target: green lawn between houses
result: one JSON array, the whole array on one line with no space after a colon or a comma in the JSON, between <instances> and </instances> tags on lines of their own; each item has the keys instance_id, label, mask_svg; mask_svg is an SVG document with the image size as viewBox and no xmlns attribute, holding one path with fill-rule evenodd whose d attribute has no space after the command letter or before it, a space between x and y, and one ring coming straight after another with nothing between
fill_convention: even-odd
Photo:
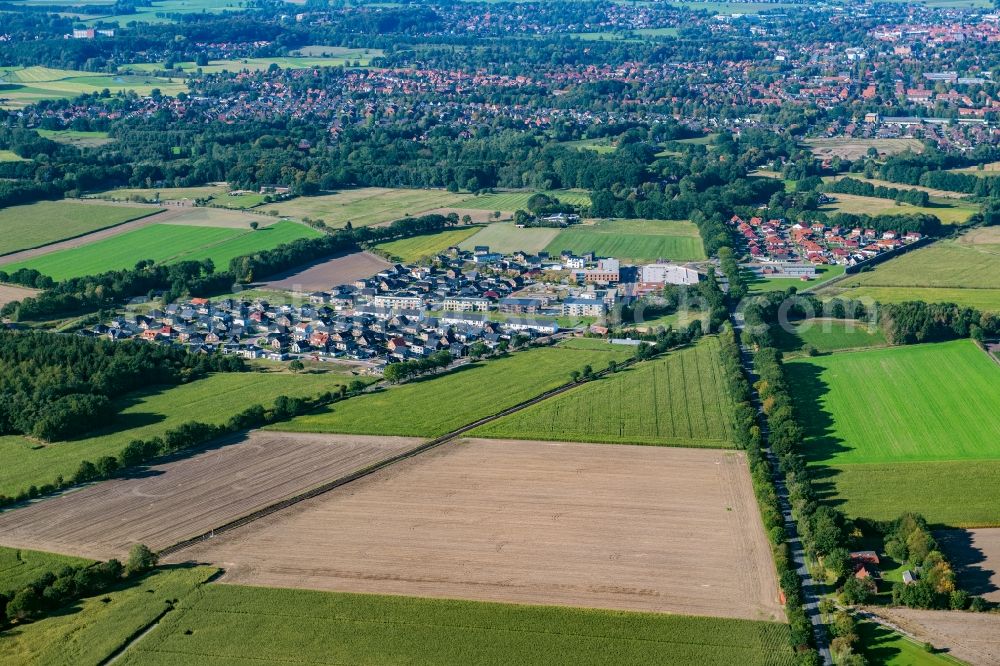
<instances>
[{"instance_id":1,"label":"green lawn between houses","mask_svg":"<svg viewBox=\"0 0 1000 666\"><path fill-rule=\"evenodd\" d=\"M504 357L478 362L439 376L433 376L351 399L269 428L285 431L436 437L529 399L568 382L571 371L582 369L587 363L598 369L606 367L609 360L623 360L631 355L632 349L589 350L555 347L516 352Z\"/></svg>"},{"instance_id":2,"label":"green lawn between houses","mask_svg":"<svg viewBox=\"0 0 1000 666\"><path fill-rule=\"evenodd\" d=\"M80 439L43 445L20 436L0 436L0 494L14 495L30 486L51 483L59 475L70 477L84 459L94 461L101 456L116 455L133 439L143 439L161 435L168 430L192 419L220 425L233 415L256 403L270 406L278 395L303 397L336 390L339 385L349 383L355 377L328 374L246 373L220 373L186 384L174 387L157 387L131 394L118 402L123 408L112 427Z\"/></svg>"},{"instance_id":3,"label":"green lawn between houses","mask_svg":"<svg viewBox=\"0 0 1000 666\"><path fill-rule=\"evenodd\" d=\"M158 209L65 201L45 201L27 205L11 206L0 210L0 255L49 244L62 240L79 236L153 214ZM0 266L0 270L11 272L6 266Z\"/></svg>"},{"instance_id":4,"label":"green lawn between houses","mask_svg":"<svg viewBox=\"0 0 1000 666\"><path fill-rule=\"evenodd\" d=\"M719 375L719 343L716 337L703 338L695 347L671 352L662 358L644 363L582 386L476 429L470 434L484 437L726 448L732 446L732 404Z\"/></svg>"},{"instance_id":5,"label":"green lawn between houses","mask_svg":"<svg viewBox=\"0 0 1000 666\"><path fill-rule=\"evenodd\" d=\"M254 661L273 663L350 664L600 664L604 663L721 665L792 664L787 625L769 622L600 610L262 588L227 585L205 585L200 594L190 596L153 631L124 654L121 663L148 666L189 664L232 665Z\"/></svg>"},{"instance_id":6,"label":"green lawn between houses","mask_svg":"<svg viewBox=\"0 0 1000 666\"><path fill-rule=\"evenodd\" d=\"M804 452L821 496L853 517L890 519L905 511L920 511L932 524L959 527L1000 525L1000 384L1000 367L969 339L952 342L835 353L829 356L795 359L786 364L787 375L806 433Z\"/></svg>"}]
</instances>

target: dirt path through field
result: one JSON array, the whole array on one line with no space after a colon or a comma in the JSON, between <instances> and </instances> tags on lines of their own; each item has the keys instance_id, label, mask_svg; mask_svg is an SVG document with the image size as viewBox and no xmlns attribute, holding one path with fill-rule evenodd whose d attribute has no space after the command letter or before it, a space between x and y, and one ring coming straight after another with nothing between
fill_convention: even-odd
<instances>
[{"instance_id":1,"label":"dirt path through field","mask_svg":"<svg viewBox=\"0 0 1000 666\"><path fill-rule=\"evenodd\" d=\"M396 464L370 476L175 554L169 561L208 561L226 568L225 582L342 591L576 606L774 620L782 620L774 568L753 495L745 460L740 452L633 446L499 440L459 440Z\"/></svg>"},{"instance_id":2,"label":"dirt path through field","mask_svg":"<svg viewBox=\"0 0 1000 666\"><path fill-rule=\"evenodd\" d=\"M0 266L29 260L41 256L86 245L135 230L149 225L162 223L176 218L184 214L185 209L178 207L178 209L165 209L142 218L73 238L57 242L41 247L19 251L0 257ZM141 206L135 203L133 207L151 208L153 206Z\"/></svg>"}]
</instances>

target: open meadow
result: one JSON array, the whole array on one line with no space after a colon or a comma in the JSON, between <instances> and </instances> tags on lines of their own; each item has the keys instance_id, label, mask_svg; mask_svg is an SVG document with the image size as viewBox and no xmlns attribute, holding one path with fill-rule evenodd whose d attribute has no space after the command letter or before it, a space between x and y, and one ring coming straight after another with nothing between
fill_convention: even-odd
<instances>
[{"instance_id":1,"label":"open meadow","mask_svg":"<svg viewBox=\"0 0 1000 666\"><path fill-rule=\"evenodd\" d=\"M473 430L475 436L505 438L517 437L532 439L725 448L732 446L733 405L719 376L719 343L716 337L702 339L697 346L672 352L660 359L642 363L549 399L543 402Z\"/></svg>"},{"instance_id":2,"label":"open meadow","mask_svg":"<svg viewBox=\"0 0 1000 666\"><path fill-rule=\"evenodd\" d=\"M519 251L534 253L544 250L560 233L560 228L518 228L511 222L492 223L480 229L478 233L459 244L460 249L473 250L475 246L482 245L490 247L491 251L503 253L513 253Z\"/></svg>"},{"instance_id":3,"label":"open meadow","mask_svg":"<svg viewBox=\"0 0 1000 666\"><path fill-rule=\"evenodd\" d=\"M505 357L467 365L440 376L432 376L347 400L280 424L280 430L304 432L321 432L436 437L525 401L570 381L570 372L589 364L598 369L606 367L608 360L623 360L631 355L631 349L603 351L554 347L517 352Z\"/></svg>"},{"instance_id":4,"label":"open meadow","mask_svg":"<svg viewBox=\"0 0 1000 666\"><path fill-rule=\"evenodd\" d=\"M0 544L66 553L104 560L114 557L124 560L132 544L143 543L156 551L211 530L272 504L416 447L420 439L360 436L310 435L255 431L190 455L152 465L140 473L91 485L85 488L0 514Z\"/></svg>"},{"instance_id":5,"label":"open meadow","mask_svg":"<svg viewBox=\"0 0 1000 666\"><path fill-rule=\"evenodd\" d=\"M537 192L528 190L526 191L500 191L477 195L466 195L456 206L467 208L512 213L519 209L527 210L527 202ZM552 190L541 192L547 196L558 199L562 203L580 206L590 206L589 194L586 190L566 189L564 190Z\"/></svg>"},{"instance_id":6,"label":"open meadow","mask_svg":"<svg viewBox=\"0 0 1000 666\"><path fill-rule=\"evenodd\" d=\"M302 219L306 217L315 220L323 220L329 227L336 228L344 227L349 221L354 227L375 225L394 221L409 216L418 216L434 209L458 205L468 195L456 194L444 190L422 189L396 189L368 187L309 197L299 197L289 200L261 206L258 210L265 212L277 211L281 215Z\"/></svg>"},{"instance_id":7,"label":"open meadow","mask_svg":"<svg viewBox=\"0 0 1000 666\"><path fill-rule=\"evenodd\" d=\"M799 278L766 278L753 275L748 272L743 272L749 287L749 293L760 293L772 291L784 291L793 286L799 291L816 289L825 283L844 274L845 267L840 265L820 265L816 267L817 276L811 280L805 281Z\"/></svg>"},{"instance_id":8,"label":"open meadow","mask_svg":"<svg viewBox=\"0 0 1000 666\"><path fill-rule=\"evenodd\" d=\"M227 569L222 581L267 586L645 611L783 621L774 568L742 452L501 440L459 440L410 458L359 480L172 555L169 559L219 563Z\"/></svg>"},{"instance_id":9,"label":"open meadow","mask_svg":"<svg viewBox=\"0 0 1000 666\"><path fill-rule=\"evenodd\" d=\"M984 177L996 176L1000 176L1000 160L995 162L983 163L976 166L951 169L949 171Z\"/></svg>"},{"instance_id":10,"label":"open meadow","mask_svg":"<svg viewBox=\"0 0 1000 666\"><path fill-rule=\"evenodd\" d=\"M970 340L840 353L827 356L797 359L786 364L789 382L806 430L805 453L821 495L850 515L881 519L894 518L904 511L919 511L935 524L963 527L995 525L1000 519L1000 396L995 389L1000 381L1000 367Z\"/></svg>"},{"instance_id":11,"label":"open meadow","mask_svg":"<svg viewBox=\"0 0 1000 666\"><path fill-rule=\"evenodd\" d=\"M984 229L977 229L954 240L942 240L881 264L871 270L852 275L818 292L822 297L872 298L881 302L898 302L910 300L923 300L929 302L950 302L994 312L1000 312L1000 238Z\"/></svg>"},{"instance_id":12,"label":"open meadow","mask_svg":"<svg viewBox=\"0 0 1000 666\"><path fill-rule=\"evenodd\" d=\"M155 571L136 581L124 582L112 591L83 599L62 612L51 614L37 621L5 631L0 642L0 664L30 664L44 666L63 664L102 664L166 611L174 600L183 600L216 573L216 569L209 567L174 567Z\"/></svg>"},{"instance_id":13,"label":"open meadow","mask_svg":"<svg viewBox=\"0 0 1000 666\"><path fill-rule=\"evenodd\" d=\"M832 203L821 205L820 210L828 214L836 213L881 215L927 214L937 216L944 225L963 224L980 209L977 204L954 198L932 197L928 206L916 206L906 203L898 203L892 199L837 193L831 193L827 195L834 199Z\"/></svg>"},{"instance_id":14,"label":"open meadow","mask_svg":"<svg viewBox=\"0 0 1000 666\"><path fill-rule=\"evenodd\" d=\"M111 227L156 213L159 209L70 201L43 201L32 204L6 207L0 210L0 255L37 247Z\"/></svg>"},{"instance_id":15,"label":"open meadow","mask_svg":"<svg viewBox=\"0 0 1000 666\"><path fill-rule=\"evenodd\" d=\"M780 327L774 330L779 347L787 356L804 354L810 346L820 353L888 346L881 328L853 320L822 318L813 318L790 324L788 329Z\"/></svg>"},{"instance_id":16,"label":"open meadow","mask_svg":"<svg viewBox=\"0 0 1000 666\"><path fill-rule=\"evenodd\" d=\"M0 108L17 109L48 99L71 99L83 94L99 93L107 88L112 94L131 91L141 96L149 96L154 89L159 89L165 96L187 91L187 85L181 80L144 75L108 74L30 66L26 67L0 67Z\"/></svg>"},{"instance_id":17,"label":"open meadow","mask_svg":"<svg viewBox=\"0 0 1000 666\"><path fill-rule=\"evenodd\" d=\"M732 664L782 666L793 664L787 625L768 622L646 613L353 594L211 584L202 587L199 594L184 598L178 611L168 615L152 632L122 655L123 665L164 666L186 663L220 666L257 660L274 663L361 664L421 663L446 665L479 664L486 666L518 664L590 665L612 661L631 664L686 663L720 666Z\"/></svg>"},{"instance_id":18,"label":"open meadow","mask_svg":"<svg viewBox=\"0 0 1000 666\"><path fill-rule=\"evenodd\" d=\"M950 460L1000 460L1000 367L969 339L944 343L917 345L876 350L842 353L792 361L785 366L807 428L804 454L811 461L825 461L842 464Z\"/></svg>"},{"instance_id":19,"label":"open meadow","mask_svg":"<svg viewBox=\"0 0 1000 666\"><path fill-rule=\"evenodd\" d=\"M9 264L3 269L9 272L22 268L34 269L56 280L60 280L114 270L131 268L140 260L152 260L156 263L173 263L178 261L211 259L219 270L225 270L232 258L279 246L300 238L316 237L321 233L309 227L292 221L280 221L272 225L253 230L248 227L237 229L230 226L208 226L204 224L155 224L79 247L43 255L26 261Z\"/></svg>"},{"instance_id":20,"label":"open meadow","mask_svg":"<svg viewBox=\"0 0 1000 666\"><path fill-rule=\"evenodd\" d=\"M356 377L330 374L242 373L221 373L175 387L151 387L147 390L131 394L120 401L121 411L112 426L76 440L43 444L18 436L0 436L0 458L5 462L0 468L0 493L13 496L33 484L39 486L51 482L59 475L70 478L84 459L94 461L104 455L117 455L132 439L150 439L193 419L220 425L255 402L269 407L278 395L305 397L336 390L339 385L348 383Z\"/></svg>"},{"instance_id":21,"label":"open meadow","mask_svg":"<svg viewBox=\"0 0 1000 666\"><path fill-rule=\"evenodd\" d=\"M32 583L44 574L50 572L54 573L66 565L81 565L88 564L89 560L81 558L45 552L15 548L0 545L0 594L11 595L15 592Z\"/></svg>"},{"instance_id":22,"label":"open meadow","mask_svg":"<svg viewBox=\"0 0 1000 666\"><path fill-rule=\"evenodd\" d=\"M434 234L426 234L379 244L374 246L379 250L386 253L404 263L413 263L423 259L431 258L445 251L452 246L457 246L479 232L481 227L462 227L460 228L450 229Z\"/></svg>"},{"instance_id":23,"label":"open meadow","mask_svg":"<svg viewBox=\"0 0 1000 666\"><path fill-rule=\"evenodd\" d=\"M651 262L660 259L675 261L690 261L705 259L702 241L695 224L685 221L637 220L602 220L594 224L576 225L562 230L546 248L552 255L557 255L563 250L570 250L578 255L592 251L599 256L613 257L629 263Z\"/></svg>"},{"instance_id":24,"label":"open meadow","mask_svg":"<svg viewBox=\"0 0 1000 666\"><path fill-rule=\"evenodd\" d=\"M117 201L123 201L138 200L144 202L154 202L193 201L197 199L203 199L223 196L230 190L224 183L204 186L168 188L120 188L108 190L94 194L95 198Z\"/></svg>"}]
</instances>

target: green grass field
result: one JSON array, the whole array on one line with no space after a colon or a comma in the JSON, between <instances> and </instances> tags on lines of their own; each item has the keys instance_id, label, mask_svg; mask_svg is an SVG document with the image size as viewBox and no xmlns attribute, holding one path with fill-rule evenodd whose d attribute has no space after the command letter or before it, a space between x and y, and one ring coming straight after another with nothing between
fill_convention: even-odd
<instances>
[{"instance_id":1,"label":"green grass field","mask_svg":"<svg viewBox=\"0 0 1000 666\"><path fill-rule=\"evenodd\" d=\"M33 664L43 666L59 664L102 664L116 651L128 643L133 636L152 623L168 606L168 601L179 600L185 603L188 597L217 571L211 567L178 567L158 570L135 582L125 583L111 592L84 599L63 612L55 613L35 622L6 631L0 643L0 664Z\"/></svg>"},{"instance_id":2,"label":"green grass field","mask_svg":"<svg viewBox=\"0 0 1000 666\"><path fill-rule=\"evenodd\" d=\"M670 0L668 4L693 10L703 10L711 13L728 14L753 14L765 11L792 8L798 6L792 3L770 2L730 2L710 0L706 1L696 0Z\"/></svg>"},{"instance_id":3,"label":"green grass field","mask_svg":"<svg viewBox=\"0 0 1000 666\"><path fill-rule=\"evenodd\" d=\"M478 233L462 242L458 247L471 251L476 245L485 245L490 247L492 251L509 254L518 251L536 253L545 249L559 234L560 230L556 228L525 228L519 229L512 223L493 223L481 229Z\"/></svg>"},{"instance_id":4,"label":"green grass field","mask_svg":"<svg viewBox=\"0 0 1000 666\"><path fill-rule=\"evenodd\" d=\"M799 291L815 288L831 280L844 274L845 267L838 265L821 265L816 267L817 275L813 280L805 281L798 278L765 278L748 275L749 293L760 293L772 291L784 291L791 287L795 287Z\"/></svg>"},{"instance_id":5,"label":"green grass field","mask_svg":"<svg viewBox=\"0 0 1000 666\"><path fill-rule=\"evenodd\" d=\"M36 203L0 209L0 255L49 244L65 239L79 236L153 214L157 209L64 201L45 201Z\"/></svg>"},{"instance_id":6,"label":"green grass field","mask_svg":"<svg viewBox=\"0 0 1000 666\"><path fill-rule=\"evenodd\" d=\"M26 161L26 159L9 150L0 150L0 162L15 162Z\"/></svg>"},{"instance_id":7,"label":"green grass field","mask_svg":"<svg viewBox=\"0 0 1000 666\"><path fill-rule=\"evenodd\" d=\"M604 368L611 359L622 360L631 354L631 349L599 351L562 348L544 348L515 353L503 358L493 359L463 367L439 377L431 377L348 400L278 425L273 429L287 431L435 437L522 402L569 381L569 373L590 363L594 368Z\"/></svg>"},{"instance_id":8,"label":"green grass field","mask_svg":"<svg viewBox=\"0 0 1000 666\"><path fill-rule=\"evenodd\" d=\"M796 360L786 365L807 433L805 452L809 460L843 464L918 461L1000 459L1000 367L971 341L961 340L951 342L842 353L827 356Z\"/></svg>"},{"instance_id":9,"label":"green grass field","mask_svg":"<svg viewBox=\"0 0 1000 666\"><path fill-rule=\"evenodd\" d=\"M158 263L170 263L178 261L212 259L219 270L225 270L232 258L266 249L270 249L299 238L318 236L320 232L295 222L284 221L257 230L173 224L155 224L79 247L65 250L8 265L5 270L9 272L21 268L32 268L57 280L134 267L139 260L150 259Z\"/></svg>"},{"instance_id":10,"label":"green grass field","mask_svg":"<svg viewBox=\"0 0 1000 666\"><path fill-rule=\"evenodd\" d=\"M354 227L366 226L394 221L409 215L416 216L435 209L455 206L467 196L439 190L370 188L360 188L331 194L309 197L299 197L291 200L265 205L258 209L266 212L277 211L282 215L298 218L322 219L328 226L336 228L343 227L349 220Z\"/></svg>"},{"instance_id":11,"label":"green grass field","mask_svg":"<svg viewBox=\"0 0 1000 666\"><path fill-rule=\"evenodd\" d=\"M37 133L44 138L57 142L84 148L105 145L113 141L107 132L99 131L55 130L36 129Z\"/></svg>"},{"instance_id":12,"label":"green grass field","mask_svg":"<svg viewBox=\"0 0 1000 666\"><path fill-rule=\"evenodd\" d=\"M994 161L996 162L983 163L977 166L952 169L949 170L958 173L964 173L983 177L996 176L1000 176L1000 161Z\"/></svg>"},{"instance_id":13,"label":"green grass field","mask_svg":"<svg viewBox=\"0 0 1000 666\"><path fill-rule=\"evenodd\" d=\"M811 469L815 487L820 497L843 511L849 517L863 517L878 520L892 520L907 512L919 512L933 525L951 528L1000 527L1000 460L977 460L973 461L904 462L858 464L812 464Z\"/></svg>"},{"instance_id":14,"label":"green grass field","mask_svg":"<svg viewBox=\"0 0 1000 666\"><path fill-rule=\"evenodd\" d=\"M56 572L66 565L78 565L89 564L91 560L80 558L36 551L21 549L17 549L0 546L0 594L10 594L32 583L45 573Z\"/></svg>"},{"instance_id":15,"label":"green grass field","mask_svg":"<svg viewBox=\"0 0 1000 666\"><path fill-rule=\"evenodd\" d=\"M117 23L122 26L134 21L142 23L161 24L174 22L174 15L183 15L209 13L219 13L224 11L235 12L243 11L249 7L240 0L157 0L148 7L144 6L137 9L136 13L117 16L111 15L95 17L83 22L88 25L93 25L98 22L107 23Z\"/></svg>"},{"instance_id":16,"label":"green grass field","mask_svg":"<svg viewBox=\"0 0 1000 666\"><path fill-rule=\"evenodd\" d=\"M841 320L821 318L816 318L793 324L790 331L779 327L776 332L780 348L787 354L798 354L810 346L823 353L854 349L886 346L887 342L881 329L851 320Z\"/></svg>"},{"instance_id":17,"label":"green grass field","mask_svg":"<svg viewBox=\"0 0 1000 666\"><path fill-rule=\"evenodd\" d=\"M118 402L122 409L113 426L80 439L43 445L19 436L0 436L0 458L5 462L0 467L0 494L14 495L30 486L51 483L59 475L70 477L83 459L95 460L103 455L116 455L130 440L151 438L192 419L219 425L254 402L269 406L278 395L312 396L328 390L335 391L338 385L348 383L353 377L329 374L243 373L222 373L172 388L155 388L131 394Z\"/></svg>"},{"instance_id":18,"label":"green grass field","mask_svg":"<svg viewBox=\"0 0 1000 666\"><path fill-rule=\"evenodd\" d=\"M546 248L552 254L557 256L562 250L570 250L577 254L593 251L599 256L609 256L628 262L650 262L661 258L676 261L689 261L705 259L702 241L694 224L684 221L635 220L605 220L592 225L578 225L563 230Z\"/></svg>"},{"instance_id":19,"label":"green grass field","mask_svg":"<svg viewBox=\"0 0 1000 666\"><path fill-rule=\"evenodd\" d=\"M271 663L374 664L659 664L793 664L786 625L777 623L598 610L260 588L226 585L205 585L202 594L194 595L139 643L126 652L121 663L145 665Z\"/></svg>"},{"instance_id":20,"label":"green grass field","mask_svg":"<svg viewBox=\"0 0 1000 666\"><path fill-rule=\"evenodd\" d=\"M804 450L820 495L852 516L888 520L905 511L920 511L932 523L960 527L1000 525L1000 392L1000 367L970 340L842 353L822 357L797 359L786 364L788 378L806 434Z\"/></svg>"},{"instance_id":21,"label":"green grass field","mask_svg":"<svg viewBox=\"0 0 1000 666\"><path fill-rule=\"evenodd\" d=\"M377 249L388 253L403 262L410 263L439 254L449 247L458 245L479 232L480 227L466 227L447 230L436 234L428 234L389 242L376 245Z\"/></svg>"},{"instance_id":22,"label":"green grass field","mask_svg":"<svg viewBox=\"0 0 1000 666\"><path fill-rule=\"evenodd\" d=\"M713 337L704 339L695 347L673 352L661 359L641 364L585 385L474 430L472 435L486 437L726 448L731 446L732 404L719 375L719 341Z\"/></svg>"},{"instance_id":23,"label":"green grass field","mask_svg":"<svg viewBox=\"0 0 1000 666\"><path fill-rule=\"evenodd\" d=\"M455 207L479 210L513 212L519 209L527 210L527 202L537 192L531 191L503 191L473 196L467 194ZM566 190L553 190L543 192L548 196L556 198L563 203L581 206L590 206L589 193L583 190L568 189Z\"/></svg>"},{"instance_id":24,"label":"green grass field","mask_svg":"<svg viewBox=\"0 0 1000 666\"><path fill-rule=\"evenodd\" d=\"M84 94L100 93L105 88L113 93L132 91L141 96L149 96L154 89L159 89L165 96L187 91L187 85L180 80L156 77L151 75L105 74L32 66L28 67L0 67L0 83L4 86L1 95L0 108L17 109L47 99L69 99Z\"/></svg>"},{"instance_id":25,"label":"green grass field","mask_svg":"<svg viewBox=\"0 0 1000 666\"><path fill-rule=\"evenodd\" d=\"M973 203L952 198L943 198L931 197L930 206L915 206L903 203L898 203L891 199L835 193L830 194L836 201L819 209L829 214L840 212L854 214L885 215L898 215L923 213L937 216L943 224L963 224L974 214L979 211L979 206Z\"/></svg>"},{"instance_id":26,"label":"green grass field","mask_svg":"<svg viewBox=\"0 0 1000 666\"><path fill-rule=\"evenodd\" d=\"M871 297L882 302L897 302L909 300L922 300L930 302L950 302L1000 313L1000 243L984 242L967 242L961 238L957 240L942 240L879 265L872 270L852 275L822 291L820 295L853 298Z\"/></svg>"}]
</instances>

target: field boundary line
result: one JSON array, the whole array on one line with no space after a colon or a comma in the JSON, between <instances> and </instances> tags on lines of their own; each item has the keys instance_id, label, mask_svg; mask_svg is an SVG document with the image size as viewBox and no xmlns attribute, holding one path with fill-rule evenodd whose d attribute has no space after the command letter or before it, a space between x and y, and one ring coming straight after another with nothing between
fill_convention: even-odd
<instances>
[{"instance_id":1,"label":"field boundary line","mask_svg":"<svg viewBox=\"0 0 1000 666\"><path fill-rule=\"evenodd\" d=\"M589 382L574 382L570 381L494 414L484 417L408 450L362 468L351 473L261 508L217 527L166 547L157 552L160 557L171 555L212 538L216 535L225 533L249 524L306 500L319 496L349 483L371 475L394 464L417 456L425 452L447 443L476 428L527 408ZM627 368L636 363L637 359L631 358L618 365L619 369ZM594 379L604 378L610 371L605 369L596 373Z\"/></svg>"}]
</instances>

